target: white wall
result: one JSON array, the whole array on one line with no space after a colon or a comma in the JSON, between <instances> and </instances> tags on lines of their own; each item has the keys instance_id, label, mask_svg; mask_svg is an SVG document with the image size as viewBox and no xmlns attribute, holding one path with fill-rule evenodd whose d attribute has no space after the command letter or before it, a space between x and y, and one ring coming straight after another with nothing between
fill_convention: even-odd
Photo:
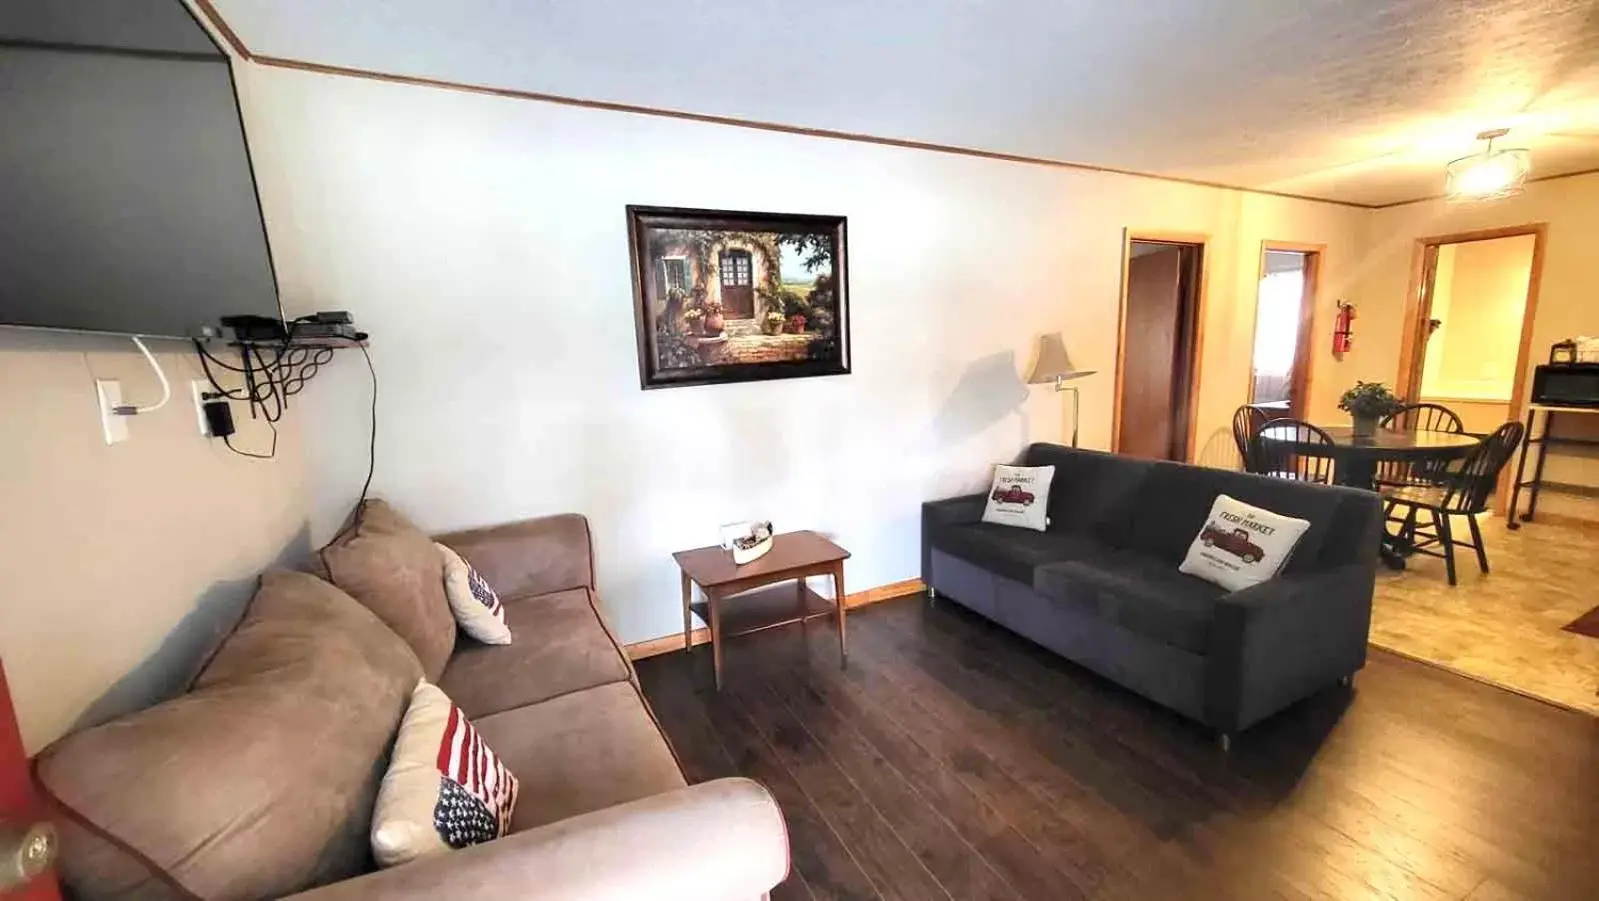
<instances>
[{"instance_id":1,"label":"white wall","mask_svg":"<svg viewBox=\"0 0 1599 901\"><path fill-rule=\"evenodd\" d=\"M103 444L94 379L119 379L128 403L152 403L159 393L157 379L128 340L0 328L0 572L0 649L25 746L31 754L78 723L96 722L148 704L181 687L218 633L229 627L253 592L259 571L275 561L299 562L307 548L305 485L297 414L285 418L276 460L247 460L200 436L187 380L202 377L192 351L184 343L150 342L175 389L171 405L129 421L130 441L113 446ZM236 404L241 449L262 450L269 436Z\"/></svg>"},{"instance_id":2,"label":"white wall","mask_svg":"<svg viewBox=\"0 0 1599 901\"><path fill-rule=\"evenodd\" d=\"M1123 228L1130 227L1211 234L1198 457L1230 464L1230 412L1246 398L1261 239L1327 243L1324 316L1352 272L1353 249L1367 214L1360 210L1124 176L976 159L245 65L241 74L244 108L286 304L293 310L348 308L373 336L373 355L382 380L375 489L428 527L441 530L570 509L588 514L594 526L602 593L626 641L666 635L682 626L671 551L714 542L718 523L759 514L784 529L813 528L834 534L854 555L846 575L853 591L918 576L919 504L986 484L991 463L1011 459L1027 441L1061 439L1064 404L1044 388L1028 389L1018 377L1037 334L1061 330L1076 364L1100 371L1083 385L1083 444L1103 448L1109 440ZM641 392L638 385L624 205L631 203L848 215L854 374L843 377ZM315 538L326 538L357 492L365 469L367 376L358 358L347 357L323 375L305 402Z\"/></svg>"}]
</instances>

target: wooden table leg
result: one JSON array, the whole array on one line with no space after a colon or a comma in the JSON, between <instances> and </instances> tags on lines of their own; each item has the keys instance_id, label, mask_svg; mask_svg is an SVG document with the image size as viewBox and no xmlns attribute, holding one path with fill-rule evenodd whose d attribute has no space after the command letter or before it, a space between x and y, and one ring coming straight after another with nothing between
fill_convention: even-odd
<instances>
[{"instance_id":1,"label":"wooden table leg","mask_svg":"<svg viewBox=\"0 0 1599 901\"><path fill-rule=\"evenodd\" d=\"M846 597L843 576L843 563L835 564L832 574L841 660L841 668L846 661L847 652L846 647L846 626L845 607Z\"/></svg>"},{"instance_id":2,"label":"wooden table leg","mask_svg":"<svg viewBox=\"0 0 1599 901\"><path fill-rule=\"evenodd\" d=\"M715 687L720 692L722 685L722 643L719 612L720 602L720 592L714 588L705 590L709 612Z\"/></svg>"},{"instance_id":3,"label":"wooden table leg","mask_svg":"<svg viewBox=\"0 0 1599 901\"><path fill-rule=\"evenodd\" d=\"M692 620L691 609L693 584L687 572L681 572L682 602L684 628L683 633L685 653L692 650Z\"/></svg>"}]
</instances>

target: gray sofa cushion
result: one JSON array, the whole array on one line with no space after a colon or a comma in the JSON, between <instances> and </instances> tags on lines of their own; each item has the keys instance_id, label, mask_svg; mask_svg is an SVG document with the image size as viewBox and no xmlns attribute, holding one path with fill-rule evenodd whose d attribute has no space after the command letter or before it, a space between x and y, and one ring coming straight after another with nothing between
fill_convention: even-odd
<instances>
[{"instance_id":1,"label":"gray sofa cushion","mask_svg":"<svg viewBox=\"0 0 1599 901\"><path fill-rule=\"evenodd\" d=\"M1284 572L1304 571L1317 563L1323 542L1343 496L1339 490L1306 490L1305 484L1231 471L1161 462L1153 465L1138 493L1126 547L1146 553L1175 569L1204 525L1216 496L1225 493L1239 500L1283 515L1310 520L1311 525L1295 549Z\"/></svg>"},{"instance_id":2,"label":"gray sofa cushion","mask_svg":"<svg viewBox=\"0 0 1599 901\"><path fill-rule=\"evenodd\" d=\"M1125 545L1133 508L1142 483L1154 465L1150 462L1098 452L1072 449L1050 444L1032 444L1023 454L1021 465L1032 466L1050 465L1056 467L1048 503L1050 529L1090 535L1113 545Z\"/></svg>"},{"instance_id":3,"label":"gray sofa cushion","mask_svg":"<svg viewBox=\"0 0 1599 901\"><path fill-rule=\"evenodd\" d=\"M1217 599L1226 594L1224 588L1178 572L1173 568L1144 554L1126 551L1106 551L1093 558L1040 565L1036 570L1033 589L1046 599L1092 615L1160 643L1202 655L1208 651L1212 623Z\"/></svg>"},{"instance_id":4,"label":"gray sofa cushion","mask_svg":"<svg viewBox=\"0 0 1599 901\"><path fill-rule=\"evenodd\" d=\"M929 538L931 546L945 553L977 565L986 570L1028 585L1034 583L1034 570L1040 565L1079 559L1090 559L1107 552L1106 546L1088 537L1051 530L1043 532L988 523L934 525Z\"/></svg>"}]
</instances>

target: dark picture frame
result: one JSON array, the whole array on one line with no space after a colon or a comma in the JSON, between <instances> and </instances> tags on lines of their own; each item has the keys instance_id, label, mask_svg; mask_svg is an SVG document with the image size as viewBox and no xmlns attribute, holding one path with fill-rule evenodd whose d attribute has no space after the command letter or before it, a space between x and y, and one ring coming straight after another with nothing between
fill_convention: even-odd
<instances>
[{"instance_id":1,"label":"dark picture frame","mask_svg":"<svg viewBox=\"0 0 1599 901\"><path fill-rule=\"evenodd\" d=\"M845 216L767 213L628 205L626 209L631 260L640 383L643 389L848 374L851 370Z\"/></svg>"}]
</instances>

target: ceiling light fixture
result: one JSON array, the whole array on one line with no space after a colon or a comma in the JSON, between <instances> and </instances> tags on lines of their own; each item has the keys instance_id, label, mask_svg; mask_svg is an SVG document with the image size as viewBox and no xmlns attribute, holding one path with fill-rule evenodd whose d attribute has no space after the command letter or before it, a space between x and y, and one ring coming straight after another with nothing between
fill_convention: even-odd
<instances>
[{"instance_id":1,"label":"ceiling light fixture","mask_svg":"<svg viewBox=\"0 0 1599 901\"><path fill-rule=\"evenodd\" d=\"M1530 153L1527 149L1494 149L1493 141L1507 134L1509 130L1503 128L1480 132L1476 138L1488 143L1482 152L1454 160L1446 166L1446 194L1451 201L1471 201L1501 198L1521 193L1531 170Z\"/></svg>"}]
</instances>

